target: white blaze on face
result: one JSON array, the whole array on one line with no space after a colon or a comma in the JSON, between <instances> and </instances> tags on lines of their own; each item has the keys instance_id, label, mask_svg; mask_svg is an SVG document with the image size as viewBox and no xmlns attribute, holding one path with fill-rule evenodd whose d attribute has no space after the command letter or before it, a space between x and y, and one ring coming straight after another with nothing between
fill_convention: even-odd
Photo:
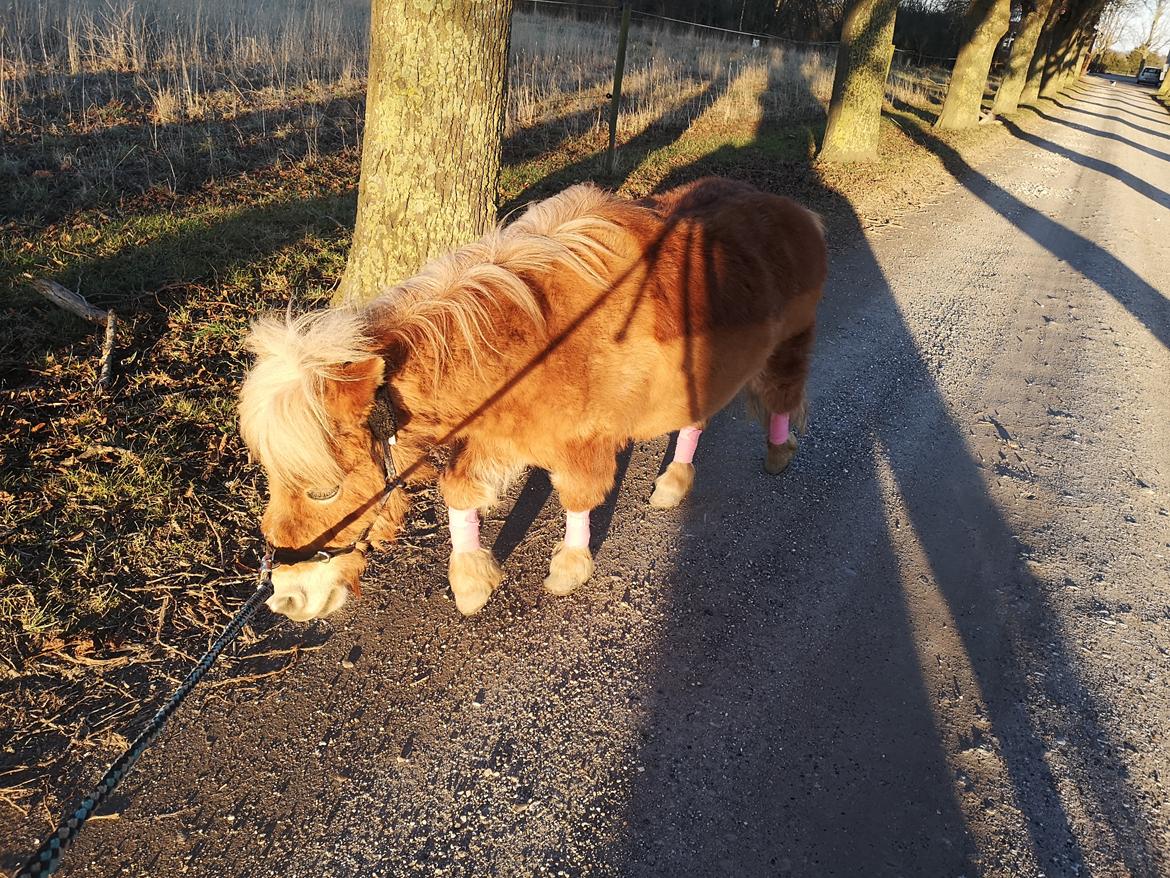
<instances>
[{"instance_id":1,"label":"white blaze on face","mask_svg":"<svg viewBox=\"0 0 1170 878\"><path fill-rule=\"evenodd\" d=\"M303 622L328 615L343 607L349 595L349 583L356 582L365 566L365 559L360 552L351 552L328 560L313 560L291 565L280 565L272 571L273 595L266 603L273 612L280 613L295 621Z\"/></svg>"}]
</instances>

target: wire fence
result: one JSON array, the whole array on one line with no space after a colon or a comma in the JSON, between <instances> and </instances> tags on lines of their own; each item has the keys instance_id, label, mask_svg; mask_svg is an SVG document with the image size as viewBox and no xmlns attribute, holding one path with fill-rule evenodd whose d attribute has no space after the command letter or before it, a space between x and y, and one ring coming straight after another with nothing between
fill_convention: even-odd
<instances>
[{"instance_id":1,"label":"wire fence","mask_svg":"<svg viewBox=\"0 0 1170 878\"><path fill-rule=\"evenodd\" d=\"M759 41L778 42L796 46L819 47L837 46L840 42L822 41L802 41L776 35L719 27L671 17L634 11L632 15L643 20L659 20L697 29L701 29L749 37Z\"/></svg>"},{"instance_id":2,"label":"wire fence","mask_svg":"<svg viewBox=\"0 0 1170 878\"><path fill-rule=\"evenodd\" d=\"M217 0L211 7L182 0L0 0L7 13L0 31L0 130L40 132L60 122L83 129L97 119L128 113L159 126L216 122L247 111L262 124L286 116L311 155L319 149L319 135L332 129L346 142L360 134L359 117L331 118L317 98L350 100L363 89L369 52L369 0ZM629 59L620 111L623 133L697 117L718 99L727 118L751 110L752 101L731 107L751 80L771 120L813 116L828 103L836 68L837 42L807 40L630 9ZM614 77L623 5L612 0L516 0L508 72L506 133L537 132L524 148L558 141L564 131L580 135L603 127ZM935 100L940 84L945 88L947 60L900 46L886 88L892 98Z\"/></svg>"},{"instance_id":3,"label":"wire fence","mask_svg":"<svg viewBox=\"0 0 1170 878\"><path fill-rule=\"evenodd\" d=\"M839 46L841 41L816 41L800 40L780 35L722 27L663 15L632 10L632 18L642 21L661 21L688 28L750 38L757 41L754 45L759 46L766 42L815 49L820 49ZM616 15L621 12L621 5L571 2L571 0L523 0L533 5L534 10L541 6L597 10ZM940 64L951 64L957 60L955 56L947 57L934 55L913 49L894 47L895 54L914 61L919 66L928 66L924 62L936 62Z\"/></svg>"},{"instance_id":4,"label":"wire fence","mask_svg":"<svg viewBox=\"0 0 1170 878\"><path fill-rule=\"evenodd\" d=\"M518 20L547 21L546 39L560 47L586 38L594 47L590 89L578 89L576 105L596 107L587 124L608 129L610 144L606 158L607 168L616 160L617 143L653 126L689 124L703 117L737 124L748 117L762 124L810 118L824 112L830 101L840 41L803 40L762 32L721 26L632 9L628 4L579 2L572 0L517 0ZM896 106L941 104L950 77L946 64L955 60L905 48L895 48L885 85L885 97ZM564 92L537 95L525 117L530 120L546 116L549 108L561 104ZM532 81L548 82L560 75L555 64ZM530 131L532 126L522 124L513 131ZM606 69L612 75L599 90ZM700 96L691 100L679 97L696 93ZM564 50L558 47L555 54L562 59ZM599 106L603 90L606 108ZM623 72L628 85L623 92Z\"/></svg>"}]
</instances>

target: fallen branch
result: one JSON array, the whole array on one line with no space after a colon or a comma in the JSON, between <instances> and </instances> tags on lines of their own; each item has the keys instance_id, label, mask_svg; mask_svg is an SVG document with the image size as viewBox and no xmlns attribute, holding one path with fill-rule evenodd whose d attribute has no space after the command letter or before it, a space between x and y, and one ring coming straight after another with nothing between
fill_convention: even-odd
<instances>
[{"instance_id":1,"label":"fallen branch","mask_svg":"<svg viewBox=\"0 0 1170 878\"><path fill-rule=\"evenodd\" d=\"M55 282L46 280L38 280L32 283L39 293L60 307L92 323L102 325L107 322L107 312L91 305L83 296L70 290Z\"/></svg>"},{"instance_id":2,"label":"fallen branch","mask_svg":"<svg viewBox=\"0 0 1170 878\"><path fill-rule=\"evenodd\" d=\"M105 337L103 342L99 375L99 385L107 389L112 381L112 368L116 325L117 319L114 311L111 309L107 312Z\"/></svg>"},{"instance_id":3,"label":"fallen branch","mask_svg":"<svg viewBox=\"0 0 1170 878\"><path fill-rule=\"evenodd\" d=\"M112 380L112 367L117 317L112 309L107 311L94 307L82 296L53 281L38 280L33 282L34 288L43 296L53 303L91 323L105 326L105 336L102 348L99 376L99 384L103 387L109 387Z\"/></svg>"}]
</instances>

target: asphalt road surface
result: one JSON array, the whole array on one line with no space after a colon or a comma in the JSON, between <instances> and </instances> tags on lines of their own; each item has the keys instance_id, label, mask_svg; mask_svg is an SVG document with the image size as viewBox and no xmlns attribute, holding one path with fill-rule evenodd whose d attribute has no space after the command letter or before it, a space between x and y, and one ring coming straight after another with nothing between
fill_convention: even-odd
<instances>
[{"instance_id":1,"label":"asphalt road surface","mask_svg":"<svg viewBox=\"0 0 1170 878\"><path fill-rule=\"evenodd\" d=\"M364 598L335 619L306 626L273 622L264 649L298 642L319 647L277 678L198 693L113 802L119 818L95 822L69 854L66 875L85 876L852 876L1168 876L1170 868L1170 115L1137 86L1091 79L985 168L937 147L958 181L883 232L837 234L811 385L812 427L791 470L776 480L762 473L762 433L739 409L725 411L702 438L695 493L678 511L655 513L646 502L667 441L635 447L623 461L619 489L594 520L598 572L571 598L545 596L540 585L562 518L545 476L534 473L484 527L509 580L478 618L461 619L444 590L445 535L422 515L406 545L380 564Z\"/></svg>"}]
</instances>

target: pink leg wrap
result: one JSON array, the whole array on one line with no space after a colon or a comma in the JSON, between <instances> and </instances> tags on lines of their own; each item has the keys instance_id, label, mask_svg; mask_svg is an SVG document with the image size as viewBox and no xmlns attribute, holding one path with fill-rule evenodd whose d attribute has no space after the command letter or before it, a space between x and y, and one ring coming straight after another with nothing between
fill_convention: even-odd
<instances>
[{"instance_id":1,"label":"pink leg wrap","mask_svg":"<svg viewBox=\"0 0 1170 878\"><path fill-rule=\"evenodd\" d=\"M769 442L774 445L783 445L788 441L789 435L789 413L772 413L770 420L769 431Z\"/></svg>"},{"instance_id":2,"label":"pink leg wrap","mask_svg":"<svg viewBox=\"0 0 1170 878\"><path fill-rule=\"evenodd\" d=\"M453 553L477 551L480 547L479 534L479 518L477 509L473 508L464 510L454 509L448 506L449 525L453 549Z\"/></svg>"},{"instance_id":3,"label":"pink leg wrap","mask_svg":"<svg viewBox=\"0 0 1170 878\"><path fill-rule=\"evenodd\" d=\"M588 548L590 540L590 511L566 512L566 531L564 543L566 548Z\"/></svg>"},{"instance_id":4,"label":"pink leg wrap","mask_svg":"<svg viewBox=\"0 0 1170 878\"><path fill-rule=\"evenodd\" d=\"M692 463L702 430L692 426L681 428L678 434L673 462L688 464Z\"/></svg>"}]
</instances>

